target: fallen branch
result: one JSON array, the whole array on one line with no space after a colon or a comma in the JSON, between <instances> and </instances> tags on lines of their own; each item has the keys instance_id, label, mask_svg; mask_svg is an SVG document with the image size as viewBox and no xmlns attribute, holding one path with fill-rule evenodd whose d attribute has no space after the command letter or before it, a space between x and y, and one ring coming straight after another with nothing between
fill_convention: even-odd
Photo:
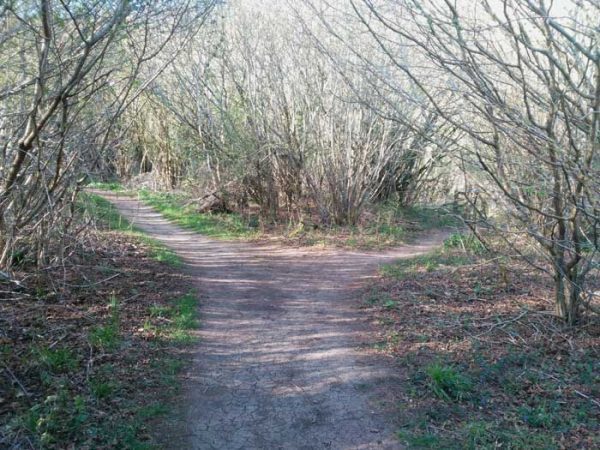
<instances>
[{"instance_id":1,"label":"fallen branch","mask_svg":"<svg viewBox=\"0 0 600 450\"><path fill-rule=\"evenodd\" d=\"M575 389L574 388L574 392L578 395L590 401L596 405L596 406L600 407L600 402L581 392Z\"/></svg>"},{"instance_id":2,"label":"fallen branch","mask_svg":"<svg viewBox=\"0 0 600 450\"><path fill-rule=\"evenodd\" d=\"M3 367L10 376L13 381L20 387L22 391L25 396L30 397L31 395L29 392L8 366L3 362L2 363Z\"/></svg>"},{"instance_id":3,"label":"fallen branch","mask_svg":"<svg viewBox=\"0 0 600 450\"><path fill-rule=\"evenodd\" d=\"M15 285L20 289L23 289L23 285L20 281L15 279L8 274L7 272L1 271L0 272L0 281L1 281Z\"/></svg>"},{"instance_id":4,"label":"fallen branch","mask_svg":"<svg viewBox=\"0 0 600 450\"><path fill-rule=\"evenodd\" d=\"M92 283L80 285L73 285L69 284L67 285L71 287L82 288L87 288L98 285L111 280L121 275L121 272L116 274L102 280Z\"/></svg>"},{"instance_id":5,"label":"fallen branch","mask_svg":"<svg viewBox=\"0 0 600 450\"><path fill-rule=\"evenodd\" d=\"M524 310L523 312L516 317L512 318L512 319L500 322L493 324L484 324L480 325L483 327L484 326L491 325L491 327L486 331L477 335L472 336L476 338L489 333L495 329L499 327L503 328L505 326L511 323L517 322L519 320L527 314L529 313L529 310Z\"/></svg>"},{"instance_id":6,"label":"fallen branch","mask_svg":"<svg viewBox=\"0 0 600 450\"><path fill-rule=\"evenodd\" d=\"M573 393L574 392L578 395L590 401L596 405L596 406L600 407L600 401L594 399L586 394L579 391L575 389L573 389ZM550 378L560 383L564 381L551 374L543 372L544 371L538 370L537 371L537 372Z\"/></svg>"}]
</instances>

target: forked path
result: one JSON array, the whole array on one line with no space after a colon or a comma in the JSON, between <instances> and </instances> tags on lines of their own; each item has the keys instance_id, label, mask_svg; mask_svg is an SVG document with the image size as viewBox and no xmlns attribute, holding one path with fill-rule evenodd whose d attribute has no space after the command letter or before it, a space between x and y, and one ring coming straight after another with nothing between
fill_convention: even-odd
<instances>
[{"instance_id":1,"label":"forked path","mask_svg":"<svg viewBox=\"0 0 600 450\"><path fill-rule=\"evenodd\" d=\"M166 244L184 258L201 294L199 342L194 352L194 360L185 389L185 430L181 435L165 437L167 447L185 449L392 449L401 447L395 437L390 417L401 405L395 404L393 394L401 380L387 361L368 348L374 337L372 325L359 308L359 288L381 263L425 253L442 242L443 233L433 234L418 245L407 246L384 253L369 253L342 251L318 251L268 245L217 241L179 228L133 198L105 194L130 221L150 235Z\"/></svg>"}]
</instances>

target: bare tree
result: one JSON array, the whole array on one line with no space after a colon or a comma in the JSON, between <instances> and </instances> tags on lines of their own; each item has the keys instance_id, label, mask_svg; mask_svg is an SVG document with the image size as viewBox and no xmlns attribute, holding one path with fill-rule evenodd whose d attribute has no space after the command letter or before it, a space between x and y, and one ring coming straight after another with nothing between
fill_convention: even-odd
<instances>
[{"instance_id":1,"label":"bare tree","mask_svg":"<svg viewBox=\"0 0 600 450\"><path fill-rule=\"evenodd\" d=\"M168 160L182 166L177 184L193 185L211 192L224 191L234 186L259 205L264 217L274 221L282 208L299 220L307 207L315 207L324 223L356 223L366 203L393 199L405 206L420 199L425 187L438 182L436 171L453 140L447 138L455 128L440 120L437 114L427 112L419 102L406 98L403 90L390 86L391 79L384 74L386 67L377 72L366 55L370 52L349 39L351 31L331 41L328 27L314 25L315 18L326 24L326 19L311 9L300 11L298 5L278 4L278 8L269 11L244 2L231 2L219 8L221 18L204 30L203 39L192 41L154 85L144 109L139 109L142 127L136 128L136 135L145 136L142 150L134 150L138 161L150 161L156 177L160 179L165 154L177 155ZM157 141L156 117L164 115L165 109L170 117L159 121L170 126L171 139ZM361 24L354 17L353 27Z\"/></svg>"},{"instance_id":2,"label":"bare tree","mask_svg":"<svg viewBox=\"0 0 600 450\"><path fill-rule=\"evenodd\" d=\"M534 240L552 267L558 312L569 324L577 321L582 305L594 308L585 302L586 276L598 269L600 186L599 150L600 146L600 70L599 29L600 4L592 1L562 3L562 11L542 0L505 0L496 2L485 0L461 4L449 1L424 2L417 0L394 2L363 1L353 1L355 12L380 48L404 75L410 78L426 97L429 108L463 131L468 138L462 141L465 155L482 170L484 183L479 186L498 202L500 213L507 213L516 224L516 234L523 234ZM398 46L410 46L421 55L418 65L409 65L397 58L398 48L382 37L394 33ZM516 251L535 264L523 248L518 247L513 233L501 233ZM490 221L480 209L478 217L490 225L501 224L502 220ZM450 104L439 101L449 96L454 100ZM507 231L497 225L496 231Z\"/></svg>"},{"instance_id":3,"label":"bare tree","mask_svg":"<svg viewBox=\"0 0 600 450\"><path fill-rule=\"evenodd\" d=\"M201 21L196 20L210 9L211 3L174 2L74 2L43 0L4 3L1 12L1 38L0 65L3 72L0 89L0 145L2 149L0 167L0 267L9 267L16 252L30 255L41 264L47 260L51 244L61 253L65 228L74 212L75 195L85 179L81 176L101 160L102 150L115 143L118 134L117 119L130 104L165 67L170 60L157 58L180 29L190 36Z\"/></svg>"}]
</instances>

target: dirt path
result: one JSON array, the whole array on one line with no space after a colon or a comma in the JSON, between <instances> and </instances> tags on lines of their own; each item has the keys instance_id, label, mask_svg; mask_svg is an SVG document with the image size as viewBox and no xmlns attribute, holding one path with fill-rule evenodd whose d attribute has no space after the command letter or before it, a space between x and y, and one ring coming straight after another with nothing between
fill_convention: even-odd
<instances>
[{"instance_id":1,"label":"dirt path","mask_svg":"<svg viewBox=\"0 0 600 450\"><path fill-rule=\"evenodd\" d=\"M196 280L202 296L200 342L194 352L194 362L185 391L186 432L181 436L169 436L167 441L170 448L211 449L392 449L401 447L396 440L390 420L398 406L394 400L394 386L401 382L400 377L383 358L369 351L367 343L374 339L371 325L358 308L359 287L368 278L374 275L377 265L398 258L421 254L441 244L443 233L433 235L419 245L408 246L384 253L365 253L341 251L318 251L262 245L216 241L181 229L162 218L159 214L130 198L105 195L136 225L153 237L165 243L183 257Z\"/></svg>"}]
</instances>

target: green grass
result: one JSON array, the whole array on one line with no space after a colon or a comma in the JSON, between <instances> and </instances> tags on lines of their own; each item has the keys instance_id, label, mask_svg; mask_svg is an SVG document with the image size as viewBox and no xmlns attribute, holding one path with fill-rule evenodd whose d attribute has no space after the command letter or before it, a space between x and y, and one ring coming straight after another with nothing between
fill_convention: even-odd
<instances>
[{"instance_id":1,"label":"green grass","mask_svg":"<svg viewBox=\"0 0 600 450\"><path fill-rule=\"evenodd\" d=\"M237 214L212 213L208 214L200 213L196 212L191 205L185 205L185 198L180 195L169 193L159 193L146 190L139 191L139 197L142 201L155 209L168 219L187 229L189 229L204 235L222 239L246 239L256 237L258 234L250 219L246 220Z\"/></svg>"},{"instance_id":2,"label":"green grass","mask_svg":"<svg viewBox=\"0 0 600 450\"><path fill-rule=\"evenodd\" d=\"M104 198L98 195L89 193L83 193L80 197L80 204L82 212L89 220L99 223L105 228L109 230L123 232L130 236L133 236L148 247L151 255L155 259L159 261L175 267L180 267L183 263L182 259L174 252L157 240L149 237L142 231L133 226L127 219L122 216L114 205Z\"/></svg>"},{"instance_id":3,"label":"green grass","mask_svg":"<svg viewBox=\"0 0 600 450\"><path fill-rule=\"evenodd\" d=\"M422 231L458 225L458 219L441 208L421 206L402 208L390 201L389 203L370 205L369 211L365 213L365 219L362 224L351 226L338 226L334 225L313 227L302 224L295 224L285 232L287 238L301 238L301 242L306 245L335 246L339 247L363 249L381 249L414 241Z\"/></svg>"},{"instance_id":4,"label":"green grass","mask_svg":"<svg viewBox=\"0 0 600 450\"><path fill-rule=\"evenodd\" d=\"M145 420L167 415L170 410L169 406L161 402L155 402L140 408L137 412L137 416L140 418Z\"/></svg>"},{"instance_id":5,"label":"green grass","mask_svg":"<svg viewBox=\"0 0 600 450\"><path fill-rule=\"evenodd\" d=\"M166 319L165 324L157 326L149 322L144 327L152 330L171 342L182 345L186 345L195 342L196 339L192 331L198 328L197 307L197 296L193 291L176 300L172 306L150 306L150 316L159 319Z\"/></svg>"},{"instance_id":6,"label":"green grass","mask_svg":"<svg viewBox=\"0 0 600 450\"><path fill-rule=\"evenodd\" d=\"M423 207L399 208L394 204L375 205L368 225L356 226L322 226L300 223L275 225L272 232L288 239L299 240L303 245L316 246L337 246L369 249L386 247L410 241L415 232L454 225L458 222L456 218L440 209ZM138 192L139 198L169 219L183 227L207 236L223 239L244 239L255 238L261 235L259 218L255 215L243 216L233 213L199 213L194 209L194 205L186 204L187 196L179 194L142 190Z\"/></svg>"},{"instance_id":7,"label":"green grass","mask_svg":"<svg viewBox=\"0 0 600 450\"><path fill-rule=\"evenodd\" d=\"M331 246L356 249L380 249L407 242L411 238L411 233L402 224L395 224L379 223L375 222L365 226L340 226L334 225L316 228L306 227L301 224L282 232L287 239L297 239L304 245L326 247Z\"/></svg>"},{"instance_id":8,"label":"green grass","mask_svg":"<svg viewBox=\"0 0 600 450\"><path fill-rule=\"evenodd\" d=\"M110 398L115 393L119 391L122 387L119 383L114 380L109 379L105 379L101 377L97 377L90 379L89 384L90 389L95 398L99 400Z\"/></svg>"},{"instance_id":9,"label":"green grass","mask_svg":"<svg viewBox=\"0 0 600 450\"><path fill-rule=\"evenodd\" d=\"M469 396L473 388L473 383L468 377L461 373L454 367L438 363L434 363L426 367L425 371L428 377L428 383L433 393L443 400L450 401L461 401Z\"/></svg>"},{"instance_id":10,"label":"green grass","mask_svg":"<svg viewBox=\"0 0 600 450\"><path fill-rule=\"evenodd\" d=\"M525 274L507 288L500 282L501 272L492 265L480 265L489 257L481 243L470 234L454 234L447 239L443 248L428 254L384 266L381 271L385 278L366 293L366 304L378 306L387 339L376 344L378 349L390 349L407 372L406 395L410 400L399 405L401 422L397 435L403 446L416 449L516 449L600 448L597 406L590 400L574 394L571 388L576 386L594 400L600 393L600 367L596 349L587 348L585 331L563 330L564 336L573 333L572 351L556 352L552 329L545 329L547 318L533 316L526 322L509 323L483 338L477 338L489 326L507 319L493 313L487 308L509 304L530 281ZM526 336L528 323L543 339L528 341L527 345L511 344L513 336ZM520 312L511 304L515 316ZM411 326L410 317L418 319Z\"/></svg>"},{"instance_id":11,"label":"green grass","mask_svg":"<svg viewBox=\"0 0 600 450\"><path fill-rule=\"evenodd\" d=\"M525 429L509 430L490 422L474 421L468 422L460 428L454 429L442 436L438 430L429 427L426 421L419 423L413 424L397 433L398 439L410 449L479 450L493 450L497 449L518 450L531 450L535 449L552 450L561 448L549 432L540 432L532 433Z\"/></svg>"},{"instance_id":12,"label":"green grass","mask_svg":"<svg viewBox=\"0 0 600 450\"><path fill-rule=\"evenodd\" d=\"M79 360L74 352L68 348L42 348L37 350L35 357L39 358L39 361L50 371L54 373L66 373L77 369L79 364Z\"/></svg>"},{"instance_id":13,"label":"green grass","mask_svg":"<svg viewBox=\"0 0 600 450\"><path fill-rule=\"evenodd\" d=\"M371 288L371 289L365 299L366 304L371 306L381 304L385 304L393 300L387 292L384 292L375 288Z\"/></svg>"},{"instance_id":14,"label":"green grass","mask_svg":"<svg viewBox=\"0 0 600 450\"><path fill-rule=\"evenodd\" d=\"M466 252L473 254L480 254L485 253L486 249L484 245L474 234L470 233L452 233L444 242L444 248L449 249L461 249Z\"/></svg>"},{"instance_id":15,"label":"green grass","mask_svg":"<svg viewBox=\"0 0 600 450\"><path fill-rule=\"evenodd\" d=\"M302 245L315 246L331 246L368 249L383 248L411 241L418 232L433 229L459 225L457 216L441 208L422 206L402 208L391 202L372 206L368 224L353 226L314 226L301 223L276 225L269 232L284 238L298 240ZM210 237L229 240L258 238L265 231L260 225L260 220L256 214L245 216L235 213L198 213L193 204L188 204L189 197L184 194L165 192L156 192L143 189L137 192L139 199L159 212L166 218L185 228ZM120 192L126 192L119 183L91 183L89 187ZM109 222L119 228L118 217Z\"/></svg>"},{"instance_id":16,"label":"green grass","mask_svg":"<svg viewBox=\"0 0 600 450\"><path fill-rule=\"evenodd\" d=\"M409 221L415 223L418 228L422 230L428 230L437 228L456 227L462 225L462 223L458 215L451 212L443 208L420 205L397 209L397 213L402 220Z\"/></svg>"},{"instance_id":17,"label":"green grass","mask_svg":"<svg viewBox=\"0 0 600 450\"><path fill-rule=\"evenodd\" d=\"M142 377L133 388L130 383L121 383L119 376L124 367L140 363L134 358L130 364L121 360L119 373L109 361L118 359L127 359L128 355L120 334L120 307L116 298L111 298L108 307L109 312L105 323L92 327L87 338L95 354L104 354L104 358L98 358L87 381L77 373L82 371L81 359L74 350L64 347L49 348L44 347L34 350L29 361L40 368L47 394L14 419L9 426L28 430L38 448L61 448L64 443L84 442L88 439L96 439L107 444L107 448L141 449L154 448L139 438L145 431L148 421L171 414L171 405L158 401L142 404L127 399L130 389L157 388L175 393L179 390L180 382L178 376L184 365L184 360L170 356L166 348L183 347L196 341L193 332L198 326L197 307L197 296L193 291L164 306L150 306L148 317L164 323L158 326L160 332L155 345L166 350L153 359L145 370L154 371L150 385ZM118 406L119 410L127 412L127 419L116 422L109 415L91 417L90 408L98 409L102 405Z\"/></svg>"},{"instance_id":18,"label":"green grass","mask_svg":"<svg viewBox=\"0 0 600 450\"><path fill-rule=\"evenodd\" d=\"M143 234L143 232L137 231L130 233L134 235L149 248L151 256L158 261L174 267L180 267L184 264L182 258L173 251L158 241Z\"/></svg>"},{"instance_id":19,"label":"green grass","mask_svg":"<svg viewBox=\"0 0 600 450\"><path fill-rule=\"evenodd\" d=\"M459 448L456 443L448 439L426 431L408 431L402 430L397 433L398 439L411 449L457 449Z\"/></svg>"},{"instance_id":20,"label":"green grass","mask_svg":"<svg viewBox=\"0 0 600 450\"><path fill-rule=\"evenodd\" d=\"M61 443L68 442L74 436L81 433L86 426L89 414L89 406L84 397L77 395L73 396L63 387L58 387L56 393L47 396L43 401L32 406L22 419L25 427L32 434L39 437L40 448L60 448Z\"/></svg>"},{"instance_id":21,"label":"green grass","mask_svg":"<svg viewBox=\"0 0 600 450\"><path fill-rule=\"evenodd\" d=\"M108 325L94 327L90 333L89 338L90 343L96 348L108 350L112 350L118 347L120 341L118 332L118 328L112 324L106 324Z\"/></svg>"},{"instance_id":22,"label":"green grass","mask_svg":"<svg viewBox=\"0 0 600 450\"><path fill-rule=\"evenodd\" d=\"M124 329L122 313L126 306L111 295L104 310L96 303L90 313L96 320L80 330L65 327L66 336L44 340L48 325L43 319L37 320L31 326L40 327L38 331L30 331L32 339L27 351L16 355L6 345L0 345L0 358L19 358L13 363L27 374L27 389L35 389L31 398L23 391L18 409L0 429L0 436L5 432L12 437L26 436L32 448L65 448L66 444L79 448L98 448L95 443L104 448L145 449L153 448L149 440L148 423L157 417L169 414L172 406L167 403L145 400L146 390L154 395L156 390L163 392L166 400L180 389L179 374L186 362L173 354L174 349L196 341L193 331L198 326L196 294L190 293L177 298L164 307L140 311L140 322L160 316L164 319L158 326L162 332L147 344L150 351L142 354L131 350L129 345L137 339L132 330ZM84 192L80 197L78 205L83 218L97 224L99 229L125 234L144 244L153 258L169 265L180 265L181 261L173 252L133 227L121 216L113 205L102 197ZM108 275L115 273L113 267L97 268ZM76 345L71 338L75 335L79 341Z\"/></svg>"},{"instance_id":23,"label":"green grass","mask_svg":"<svg viewBox=\"0 0 600 450\"><path fill-rule=\"evenodd\" d=\"M493 449L502 448L518 450L565 448L561 443L561 434L582 428L598 430L597 413L593 404L582 400L576 407L564 389L573 373L561 373L554 361L547 359L544 353L533 351L523 351L521 347L508 348L504 357L490 359L476 347L466 353L467 366L440 360L429 364L423 369L407 359L406 365L411 373L408 393L415 400L422 401L422 405L412 411L397 434L400 441L410 449ZM581 448L597 448L600 442L597 437L589 439ZM595 352L591 351L589 355L572 355L573 360L591 361ZM527 391L528 386L536 386L540 394L534 395ZM575 364L567 364L563 370L571 370ZM581 373L585 379L586 368L582 367Z\"/></svg>"},{"instance_id":24,"label":"green grass","mask_svg":"<svg viewBox=\"0 0 600 450\"><path fill-rule=\"evenodd\" d=\"M427 254L412 258L399 260L391 264L383 265L380 269L380 273L386 277L398 279L403 279L412 275L418 272L424 271L429 272L445 267L454 267L467 265L473 262L473 257L468 254L459 254L442 250L436 250Z\"/></svg>"},{"instance_id":25,"label":"green grass","mask_svg":"<svg viewBox=\"0 0 600 450\"><path fill-rule=\"evenodd\" d=\"M119 333L120 329L119 306L117 299L112 297L109 304L110 316L108 322L106 324L93 327L89 335L89 340L91 345L97 348L110 351L117 349L120 343L120 337Z\"/></svg>"},{"instance_id":26,"label":"green grass","mask_svg":"<svg viewBox=\"0 0 600 450\"><path fill-rule=\"evenodd\" d=\"M127 219L121 216L116 207L106 199L98 195L84 192L80 196L79 206L84 218L93 222L101 224L103 228L114 231L119 231L132 232L134 229Z\"/></svg>"},{"instance_id":27,"label":"green grass","mask_svg":"<svg viewBox=\"0 0 600 450\"><path fill-rule=\"evenodd\" d=\"M150 355L136 355L128 350L129 337L125 340L129 330L122 329L121 305L116 297L111 296L106 307L106 316L81 333L87 340L83 345L67 347L66 340L59 345L37 344L24 356L21 365L36 376L43 394L30 400L24 399L22 407L14 415L6 429L0 429L0 436L4 431L26 433L33 448L64 448L65 444L87 447L87 442L103 443L102 448L145 449L155 448L148 441L148 422L158 417L169 414L171 406L160 402L144 402L142 393L145 389L176 393L181 381L177 378L185 363L182 359L171 355L173 347L186 345L194 341L193 331L198 325L196 313L197 297L193 292L174 300L169 306L148 311L148 317L161 315L168 319L162 326L164 332L151 344L153 348L165 348ZM80 210L84 217L99 224L100 228L127 234L144 243L153 258L167 264L178 265L182 262L175 254L154 240L145 236L120 215L112 204L100 196L85 193L80 196ZM0 346L0 356L4 355L4 346ZM139 356L150 359L143 363ZM121 382L134 378L135 382Z\"/></svg>"},{"instance_id":28,"label":"green grass","mask_svg":"<svg viewBox=\"0 0 600 450\"><path fill-rule=\"evenodd\" d=\"M167 356L163 358L152 361L151 367L156 373L160 374L161 383L164 385L174 387L178 389L179 385L177 378L178 375L184 367L184 362L180 359Z\"/></svg>"}]
</instances>

